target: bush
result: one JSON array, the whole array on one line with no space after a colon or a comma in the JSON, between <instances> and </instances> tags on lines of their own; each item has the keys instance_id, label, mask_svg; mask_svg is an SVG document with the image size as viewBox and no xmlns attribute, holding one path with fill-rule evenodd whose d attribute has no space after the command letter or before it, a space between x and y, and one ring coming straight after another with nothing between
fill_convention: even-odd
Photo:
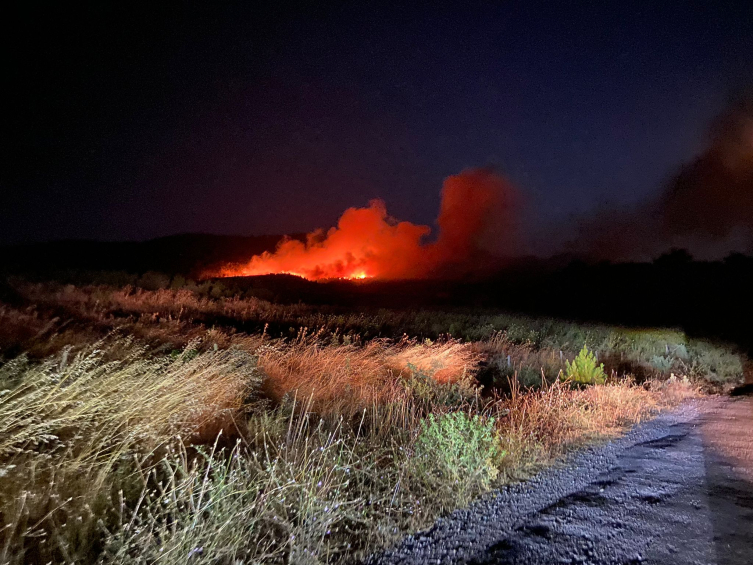
<instances>
[{"instance_id":1,"label":"bush","mask_svg":"<svg viewBox=\"0 0 753 565\"><path fill-rule=\"evenodd\" d=\"M573 383L583 385L603 384L606 379L603 363L598 365L594 353L589 351L585 344L582 349L572 362L566 361L566 380Z\"/></svg>"},{"instance_id":2,"label":"bush","mask_svg":"<svg viewBox=\"0 0 753 565\"><path fill-rule=\"evenodd\" d=\"M675 346L673 352L674 356L682 360L686 360L689 358L689 354L687 348L684 344L680 343Z\"/></svg>"},{"instance_id":3,"label":"bush","mask_svg":"<svg viewBox=\"0 0 753 565\"><path fill-rule=\"evenodd\" d=\"M542 369L529 366L522 366L517 373L517 379L521 386L527 389L537 388L542 385Z\"/></svg>"},{"instance_id":4,"label":"bush","mask_svg":"<svg viewBox=\"0 0 753 565\"><path fill-rule=\"evenodd\" d=\"M654 355L651 359L650 363L653 368L659 371L664 372L668 372L672 367L673 363L672 359L664 356L658 355Z\"/></svg>"},{"instance_id":5,"label":"bush","mask_svg":"<svg viewBox=\"0 0 753 565\"><path fill-rule=\"evenodd\" d=\"M168 275L161 273L152 271L148 271L140 277L137 283L140 288L149 291L155 291L169 288L171 280Z\"/></svg>"},{"instance_id":6,"label":"bush","mask_svg":"<svg viewBox=\"0 0 753 565\"><path fill-rule=\"evenodd\" d=\"M488 488L497 475L498 471L497 463L506 454L501 450L498 437L494 431L494 418L483 418L478 415L471 417L464 412L453 412L437 416L430 414L427 419L421 421L421 430L416 444L415 455L418 463L417 468L422 474L422 479L432 488L450 488L462 496Z\"/></svg>"}]
</instances>

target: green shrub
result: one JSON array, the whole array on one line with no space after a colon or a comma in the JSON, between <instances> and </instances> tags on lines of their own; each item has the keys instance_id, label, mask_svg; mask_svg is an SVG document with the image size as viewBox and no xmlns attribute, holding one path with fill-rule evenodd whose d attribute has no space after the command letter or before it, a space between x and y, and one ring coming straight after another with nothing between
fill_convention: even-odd
<instances>
[{"instance_id":1,"label":"green shrub","mask_svg":"<svg viewBox=\"0 0 753 565\"><path fill-rule=\"evenodd\" d=\"M651 358L650 364L657 370L662 372L666 372L670 370L673 366L673 362L670 358L660 355L656 355Z\"/></svg>"},{"instance_id":2,"label":"green shrub","mask_svg":"<svg viewBox=\"0 0 753 565\"><path fill-rule=\"evenodd\" d=\"M469 341L479 341L491 338L494 334L496 330L495 326L492 324L473 324L462 330L452 334L455 337L461 337Z\"/></svg>"},{"instance_id":3,"label":"green shrub","mask_svg":"<svg viewBox=\"0 0 753 565\"><path fill-rule=\"evenodd\" d=\"M707 342L695 341L689 354L689 359L687 363L689 375L695 378L700 378L715 383L728 383L741 382L743 374L743 368L740 356L737 352L722 348Z\"/></svg>"},{"instance_id":4,"label":"green shrub","mask_svg":"<svg viewBox=\"0 0 753 565\"><path fill-rule=\"evenodd\" d=\"M171 280L168 275L162 273L151 271L145 273L138 279L137 284L139 287L149 291L152 291L169 288Z\"/></svg>"},{"instance_id":5,"label":"green shrub","mask_svg":"<svg viewBox=\"0 0 753 565\"><path fill-rule=\"evenodd\" d=\"M483 418L478 415L471 417L464 412L454 412L436 416L431 413L427 419L421 421L421 431L417 440L415 452L416 468L422 479L430 488L449 489L462 496L488 488L498 473L497 463L505 454L501 449L499 440L495 433L493 418Z\"/></svg>"},{"instance_id":6,"label":"green shrub","mask_svg":"<svg viewBox=\"0 0 753 565\"><path fill-rule=\"evenodd\" d=\"M682 360L686 360L689 358L689 354L687 348L684 344L680 343L673 348L673 352L674 356Z\"/></svg>"},{"instance_id":7,"label":"green shrub","mask_svg":"<svg viewBox=\"0 0 753 565\"><path fill-rule=\"evenodd\" d=\"M582 349L572 362L566 361L566 380L573 383L582 385L603 384L606 378L603 363L598 365L594 354L584 345Z\"/></svg>"},{"instance_id":8,"label":"green shrub","mask_svg":"<svg viewBox=\"0 0 753 565\"><path fill-rule=\"evenodd\" d=\"M530 344L538 346L541 342L542 338L540 332L523 323L521 324L512 324L506 329L507 337L511 343L518 344Z\"/></svg>"}]
</instances>

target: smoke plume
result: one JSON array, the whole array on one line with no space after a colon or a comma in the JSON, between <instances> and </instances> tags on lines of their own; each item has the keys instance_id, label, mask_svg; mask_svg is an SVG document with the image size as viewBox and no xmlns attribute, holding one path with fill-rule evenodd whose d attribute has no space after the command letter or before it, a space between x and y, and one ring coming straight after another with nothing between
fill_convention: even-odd
<instances>
[{"instance_id":1,"label":"smoke plume","mask_svg":"<svg viewBox=\"0 0 753 565\"><path fill-rule=\"evenodd\" d=\"M462 276L483 271L496 261L515 253L518 245L516 220L520 199L517 191L510 183L490 169L468 169L445 180L442 190L437 239L433 242L426 241L431 232L431 227L396 220L388 215L384 201L372 200L367 208L349 208L341 216L336 226L326 231L318 230L308 235L305 242L291 239L282 240L275 252L254 256L247 264L226 266L221 271L220 276L248 276L278 273L294 274L312 280L336 278L361 279L367 278L388 279L407 279Z\"/></svg>"},{"instance_id":2,"label":"smoke plume","mask_svg":"<svg viewBox=\"0 0 753 565\"><path fill-rule=\"evenodd\" d=\"M717 240L727 238L737 229L750 229L753 225L753 101L738 104L726 112L713 128L710 146L701 156L683 169L670 185L658 203L659 211L663 220L663 229L671 235L701 234Z\"/></svg>"},{"instance_id":3,"label":"smoke plume","mask_svg":"<svg viewBox=\"0 0 753 565\"><path fill-rule=\"evenodd\" d=\"M699 255L716 256L732 251L753 251L753 101L747 100L732 105L717 120L712 129L707 148L691 162L684 166L667 185L659 197L627 213L614 210L603 211L595 221L582 222L580 239L573 249L599 258L616 259L630 259L653 256L672 247L684 247Z\"/></svg>"}]
</instances>

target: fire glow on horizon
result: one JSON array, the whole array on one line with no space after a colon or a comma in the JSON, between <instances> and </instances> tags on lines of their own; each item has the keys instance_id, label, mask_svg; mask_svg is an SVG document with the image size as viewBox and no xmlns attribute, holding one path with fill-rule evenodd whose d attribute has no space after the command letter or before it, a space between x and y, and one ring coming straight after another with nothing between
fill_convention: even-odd
<instances>
[{"instance_id":1,"label":"fire glow on horizon","mask_svg":"<svg viewBox=\"0 0 753 565\"><path fill-rule=\"evenodd\" d=\"M247 263L226 265L212 276L228 277L288 274L311 280L342 279L356 280L373 279L412 279L452 275L477 270L490 255L509 255L514 249L516 236L515 220L519 199L516 189L502 177L488 169L470 169L446 179L443 186L436 242L424 243L424 239L431 233L431 227L398 220L388 216L385 203L374 199L366 208L349 208L340 217L337 226L325 231L320 229L308 234L305 242L287 238L282 241L274 252L254 256Z\"/></svg>"}]
</instances>

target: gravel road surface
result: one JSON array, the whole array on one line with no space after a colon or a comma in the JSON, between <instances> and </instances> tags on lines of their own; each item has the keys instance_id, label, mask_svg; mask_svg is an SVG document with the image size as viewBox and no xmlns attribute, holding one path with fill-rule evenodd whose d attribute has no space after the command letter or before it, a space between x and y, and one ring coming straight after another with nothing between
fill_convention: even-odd
<instances>
[{"instance_id":1,"label":"gravel road surface","mask_svg":"<svg viewBox=\"0 0 753 565\"><path fill-rule=\"evenodd\" d=\"M483 564L678 564L753 565L753 397L709 398L692 402L633 429L626 436L597 448L592 448L573 457L566 466L544 472L528 482L507 487L437 522L430 530L409 537L393 549L366 560L369 565L464 563Z\"/></svg>"}]
</instances>

